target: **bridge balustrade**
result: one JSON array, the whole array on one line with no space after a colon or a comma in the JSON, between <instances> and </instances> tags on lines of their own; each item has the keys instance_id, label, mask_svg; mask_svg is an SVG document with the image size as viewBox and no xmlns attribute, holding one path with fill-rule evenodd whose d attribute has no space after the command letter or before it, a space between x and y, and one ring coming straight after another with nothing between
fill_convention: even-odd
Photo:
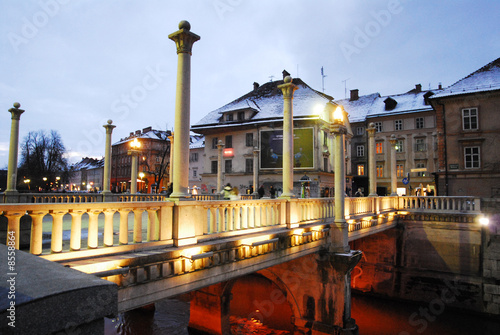
<instances>
[{"instance_id":1,"label":"bridge balustrade","mask_svg":"<svg viewBox=\"0 0 500 335\"><path fill-rule=\"evenodd\" d=\"M224 200L198 201L156 201L163 199L161 195L127 195L118 202L59 203L9 204L0 204L0 213L7 222L7 229L20 236L20 218L26 215L31 218L30 245L30 253L37 255L44 253L61 253L86 249L110 248L128 245L138 245L145 242L180 245L194 244L204 239L214 239L235 234L240 235L259 231L267 227L292 227L305 223L334 218L335 198L299 199L266 199L230 201ZM370 227L377 224L377 219L362 220L389 211L457 213L480 213L480 198L466 197L416 197L366 197L345 199L345 209L346 219L350 219L349 232ZM20 237L16 242L16 248L20 246Z\"/></svg>"}]
</instances>

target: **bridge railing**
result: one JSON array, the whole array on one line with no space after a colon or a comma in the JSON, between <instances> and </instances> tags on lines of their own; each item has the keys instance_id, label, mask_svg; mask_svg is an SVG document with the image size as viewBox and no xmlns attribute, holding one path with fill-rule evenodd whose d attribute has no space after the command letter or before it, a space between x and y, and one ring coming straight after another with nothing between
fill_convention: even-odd
<instances>
[{"instance_id":1,"label":"bridge railing","mask_svg":"<svg viewBox=\"0 0 500 335\"><path fill-rule=\"evenodd\" d=\"M224 200L200 201L150 201L165 199L152 197L148 202L143 194L139 200L133 195L128 195L116 202L60 203L0 204L0 229L7 222L7 231L13 231L16 236L21 236L21 218L29 217L30 227L27 231L31 254L61 253L89 249L120 247L148 243L153 245L158 242L177 246L195 244L199 241L227 236L242 235L274 227L292 228L304 223L334 219L335 198L297 199L266 199L230 201ZM345 214L347 218L377 215L385 212L401 210L412 212L479 213L481 206L479 198L467 197L363 197L345 199ZM377 223L373 221L360 223L372 225ZM20 246L20 237L16 241L16 248Z\"/></svg>"}]
</instances>

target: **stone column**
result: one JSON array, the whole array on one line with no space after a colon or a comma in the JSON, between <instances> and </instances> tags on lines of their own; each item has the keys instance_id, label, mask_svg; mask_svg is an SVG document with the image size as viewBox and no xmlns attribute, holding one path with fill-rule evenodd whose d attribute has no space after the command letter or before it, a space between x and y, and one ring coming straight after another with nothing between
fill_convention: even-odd
<instances>
[{"instance_id":1,"label":"stone column","mask_svg":"<svg viewBox=\"0 0 500 335\"><path fill-rule=\"evenodd\" d=\"M130 193L132 194L136 194L137 192L137 186L138 164L138 156L141 152L138 150L140 146L140 142L139 142L136 137L131 143L131 149L128 150L128 155L132 156L131 157L131 180Z\"/></svg>"},{"instance_id":2,"label":"stone column","mask_svg":"<svg viewBox=\"0 0 500 335\"><path fill-rule=\"evenodd\" d=\"M341 234L340 238L341 242L339 246L341 250L339 251L347 251L350 249L348 243L348 229L345 217L345 144L345 140L344 138L347 131L346 127L342 124L336 121L332 126L331 131L334 135L334 150L335 158L334 162L335 204L335 217L334 221L338 230Z\"/></svg>"},{"instance_id":3,"label":"stone column","mask_svg":"<svg viewBox=\"0 0 500 335\"><path fill-rule=\"evenodd\" d=\"M376 164L375 141L375 136L376 128L373 122L369 124L367 129L368 135L368 156L369 154L368 160L369 166L368 170L369 182L369 196L373 196L373 197L377 196L377 181Z\"/></svg>"},{"instance_id":4,"label":"stone column","mask_svg":"<svg viewBox=\"0 0 500 335\"><path fill-rule=\"evenodd\" d=\"M173 159L174 139L173 132L172 135L167 138L170 140L170 149L169 164L170 168L169 169L169 183L172 183L174 174L173 173ZM158 186L159 188L159 185Z\"/></svg>"},{"instance_id":5,"label":"stone column","mask_svg":"<svg viewBox=\"0 0 500 335\"><path fill-rule=\"evenodd\" d=\"M222 177L222 167L223 153L223 149L225 146L222 141L223 140L219 140L217 144L218 154L217 176L217 192L221 192L221 191L223 187L222 182L223 184Z\"/></svg>"},{"instance_id":6,"label":"stone column","mask_svg":"<svg viewBox=\"0 0 500 335\"><path fill-rule=\"evenodd\" d=\"M18 158L19 136L19 123L21 114L25 111L19 108L21 103L16 102L13 104L14 108L10 108L9 111L11 114L11 130L10 137L9 156L8 165L7 184L7 188L5 192L5 196L13 195L17 194L16 183L17 185L17 164ZM8 198L6 202L11 202Z\"/></svg>"},{"instance_id":7,"label":"stone column","mask_svg":"<svg viewBox=\"0 0 500 335\"><path fill-rule=\"evenodd\" d=\"M391 196L397 196L397 177L396 156L396 148L397 140L395 134L392 134L389 141L391 145L390 159L391 165Z\"/></svg>"},{"instance_id":8,"label":"stone column","mask_svg":"<svg viewBox=\"0 0 500 335\"><path fill-rule=\"evenodd\" d=\"M296 196L293 193L293 170L294 166L293 127L293 107L292 103L294 91L299 88L292 83L292 79L289 75L284 78L284 84L278 86L278 88L282 90L284 102L283 109L283 150L282 154L283 184L283 192L279 198L292 198Z\"/></svg>"},{"instance_id":9,"label":"stone column","mask_svg":"<svg viewBox=\"0 0 500 335\"><path fill-rule=\"evenodd\" d=\"M108 120L106 125L102 125L106 130L105 153L104 167L103 184L103 189L102 193L103 197L103 202L111 199L105 199L111 195L110 187L111 171L111 149L112 151L111 142L111 135L113 130L116 126L112 124L112 120Z\"/></svg>"},{"instance_id":10,"label":"stone column","mask_svg":"<svg viewBox=\"0 0 500 335\"><path fill-rule=\"evenodd\" d=\"M258 187L259 181L258 177L259 169L259 155L260 149L259 151L258 147L254 147L253 152L253 195L257 195L259 186Z\"/></svg>"},{"instance_id":11,"label":"stone column","mask_svg":"<svg viewBox=\"0 0 500 335\"><path fill-rule=\"evenodd\" d=\"M181 21L177 32L170 34L168 37L176 43L178 58L177 79L174 134L175 138L174 145L174 160L173 191L170 197L175 198L186 198L190 196L188 192L189 182L189 155L190 133L190 100L191 52L193 44L201 38L190 31L190 24L186 21Z\"/></svg>"}]
</instances>

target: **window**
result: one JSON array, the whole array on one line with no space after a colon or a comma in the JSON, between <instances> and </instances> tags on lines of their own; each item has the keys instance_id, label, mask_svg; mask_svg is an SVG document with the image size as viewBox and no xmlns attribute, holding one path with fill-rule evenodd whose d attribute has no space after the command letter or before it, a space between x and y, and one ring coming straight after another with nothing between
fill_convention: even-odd
<instances>
[{"instance_id":1,"label":"window","mask_svg":"<svg viewBox=\"0 0 500 335\"><path fill-rule=\"evenodd\" d=\"M420 162L422 163L417 163L416 166L417 169L425 169L425 163ZM417 173L417 177L425 177L425 171L418 171Z\"/></svg>"},{"instance_id":2,"label":"window","mask_svg":"<svg viewBox=\"0 0 500 335\"><path fill-rule=\"evenodd\" d=\"M376 145L376 153L378 154L382 154L383 152L383 142L377 142Z\"/></svg>"},{"instance_id":3,"label":"window","mask_svg":"<svg viewBox=\"0 0 500 335\"><path fill-rule=\"evenodd\" d=\"M224 173L231 173L232 171L232 160L225 160L225 168Z\"/></svg>"},{"instance_id":4,"label":"window","mask_svg":"<svg viewBox=\"0 0 500 335\"><path fill-rule=\"evenodd\" d=\"M478 128L478 115L477 108L469 108L467 109L463 109L462 111L463 123L463 130L477 130Z\"/></svg>"},{"instance_id":5,"label":"window","mask_svg":"<svg viewBox=\"0 0 500 335\"><path fill-rule=\"evenodd\" d=\"M211 173L213 174L217 174L218 172L218 162L216 161L211 161Z\"/></svg>"},{"instance_id":6,"label":"window","mask_svg":"<svg viewBox=\"0 0 500 335\"><path fill-rule=\"evenodd\" d=\"M414 120L416 120L416 129L420 129L424 128L424 118L422 117L418 117Z\"/></svg>"},{"instance_id":7,"label":"window","mask_svg":"<svg viewBox=\"0 0 500 335\"><path fill-rule=\"evenodd\" d=\"M253 147L254 143L253 142L253 133L247 133L246 136L246 146L249 147Z\"/></svg>"},{"instance_id":8,"label":"window","mask_svg":"<svg viewBox=\"0 0 500 335\"><path fill-rule=\"evenodd\" d=\"M227 135L225 138L225 148L232 148L232 135Z\"/></svg>"},{"instance_id":9,"label":"window","mask_svg":"<svg viewBox=\"0 0 500 335\"><path fill-rule=\"evenodd\" d=\"M365 146L363 145L357 145L356 149L357 155L357 157L363 157L365 154Z\"/></svg>"},{"instance_id":10,"label":"window","mask_svg":"<svg viewBox=\"0 0 500 335\"><path fill-rule=\"evenodd\" d=\"M398 153L404 152L404 141L402 138L401 140L397 140L396 147L396 152L400 152Z\"/></svg>"},{"instance_id":11,"label":"window","mask_svg":"<svg viewBox=\"0 0 500 335\"><path fill-rule=\"evenodd\" d=\"M197 170L195 169L193 169L193 178L196 178L197 176Z\"/></svg>"},{"instance_id":12,"label":"window","mask_svg":"<svg viewBox=\"0 0 500 335\"><path fill-rule=\"evenodd\" d=\"M323 131L323 145L326 146L328 145L328 136L326 131Z\"/></svg>"},{"instance_id":13,"label":"window","mask_svg":"<svg viewBox=\"0 0 500 335\"><path fill-rule=\"evenodd\" d=\"M377 177L381 177L379 178L383 177L383 165L377 165L376 168Z\"/></svg>"},{"instance_id":14,"label":"window","mask_svg":"<svg viewBox=\"0 0 500 335\"><path fill-rule=\"evenodd\" d=\"M394 123L394 127L396 131L404 130L403 129L403 121L401 120L395 120Z\"/></svg>"},{"instance_id":15,"label":"window","mask_svg":"<svg viewBox=\"0 0 500 335\"><path fill-rule=\"evenodd\" d=\"M358 164L357 167L357 174L361 176L365 174L364 171L364 165L362 164Z\"/></svg>"},{"instance_id":16,"label":"window","mask_svg":"<svg viewBox=\"0 0 500 335\"><path fill-rule=\"evenodd\" d=\"M191 156L190 162L197 162L198 160L198 153L192 153Z\"/></svg>"},{"instance_id":17,"label":"window","mask_svg":"<svg viewBox=\"0 0 500 335\"><path fill-rule=\"evenodd\" d=\"M403 177L404 175L404 165L402 164L398 164L397 163L396 168L397 177Z\"/></svg>"},{"instance_id":18,"label":"window","mask_svg":"<svg viewBox=\"0 0 500 335\"><path fill-rule=\"evenodd\" d=\"M227 115L226 113L226 121L233 121L233 115L232 113L228 113Z\"/></svg>"},{"instance_id":19,"label":"window","mask_svg":"<svg viewBox=\"0 0 500 335\"><path fill-rule=\"evenodd\" d=\"M324 170L324 171L328 172L328 159L329 158L325 157L323 158Z\"/></svg>"},{"instance_id":20,"label":"window","mask_svg":"<svg viewBox=\"0 0 500 335\"><path fill-rule=\"evenodd\" d=\"M425 139L421 138L417 138L419 139L415 139L415 151L420 152L426 151L426 148Z\"/></svg>"},{"instance_id":21,"label":"window","mask_svg":"<svg viewBox=\"0 0 500 335\"><path fill-rule=\"evenodd\" d=\"M245 162L245 172L248 173L253 173L253 159L251 159L247 158Z\"/></svg>"},{"instance_id":22,"label":"window","mask_svg":"<svg viewBox=\"0 0 500 335\"><path fill-rule=\"evenodd\" d=\"M382 126L382 122L375 122L376 133L377 132L382 132L383 128Z\"/></svg>"},{"instance_id":23,"label":"window","mask_svg":"<svg viewBox=\"0 0 500 335\"><path fill-rule=\"evenodd\" d=\"M357 127L356 130L357 128L356 133L358 135L363 135L365 130L364 131L364 127Z\"/></svg>"},{"instance_id":24,"label":"window","mask_svg":"<svg viewBox=\"0 0 500 335\"><path fill-rule=\"evenodd\" d=\"M216 137L212 139L212 149L217 149L218 139L217 137Z\"/></svg>"},{"instance_id":25,"label":"window","mask_svg":"<svg viewBox=\"0 0 500 335\"><path fill-rule=\"evenodd\" d=\"M238 121L243 121L245 118L245 112L241 111L239 113L238 111L237 117Z\"/></svg>"},{"instance_id":26,"label":"window","mask_svg":"<svg viewBox=\"0 0 500 335\"><path fill-rule=\"evenodd\" d=\"M464 150L465 169L479 168L480 166L480 148L477 146L473 147L465 147Z\"/></svg>"}]
</instances>

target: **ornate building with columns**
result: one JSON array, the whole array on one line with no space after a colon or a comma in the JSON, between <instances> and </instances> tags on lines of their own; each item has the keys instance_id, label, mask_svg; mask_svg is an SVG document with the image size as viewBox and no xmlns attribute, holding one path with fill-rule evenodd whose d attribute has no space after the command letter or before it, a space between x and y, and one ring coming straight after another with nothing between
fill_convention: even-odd
<instances>
[{"instance_id":1,"label":"ornate building with columns","mask_svg":"<svg viewBox=\"0 0 500 335\"><path fill-rule=\"evenodd\" d=\"M264 186L266 196L270 196L271 185L278 196L283 189L282 161L283 157L283 109L284 103L283 94L279 86L284 84L283 79L262 84L254 83L251 91L237 99L211 112L191 127L191 131L205 136L204 163L202 178L202 189L209 193L221 192L217 188L219 166L222 170L222 185L229 183L234 187L238 187L240 193L254 193L254 176L257 187ZM332 97L311 88L299 78L293 78L293 84L297 86L293 96L293 114L294 142L293 194L298 197L316 197L333 195L334 179L334 170L333 137L330 131L333 111L337 105ZM346 173L350 180L350 164L347 165ZM283 78L289 75L287 71L283 71ZM351 134L349 123L347 124L348 134Z\"/></svg>"}]
</instances>

